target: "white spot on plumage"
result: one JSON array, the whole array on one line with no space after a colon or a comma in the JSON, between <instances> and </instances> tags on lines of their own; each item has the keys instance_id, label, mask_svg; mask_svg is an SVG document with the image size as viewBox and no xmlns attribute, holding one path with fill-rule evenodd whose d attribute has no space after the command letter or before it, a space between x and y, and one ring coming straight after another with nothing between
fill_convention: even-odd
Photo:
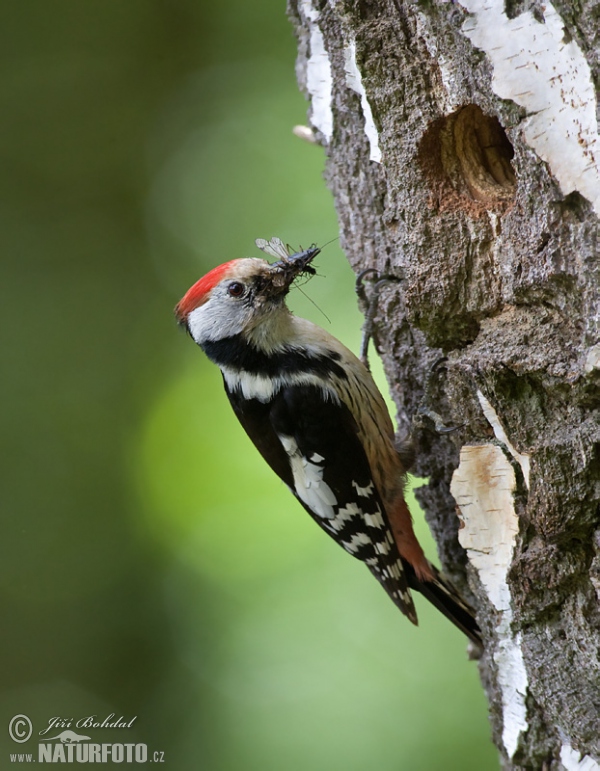
<instances>
[{"instance_id":1,"label":"white spot on plumage","mask_svg":"<svg viewBox=\"0 0 600 771\"><path fill-rule=\"evenodd\" d=\"M383 519L381 513L378 508L376 513L372 514L366 513L364 515L364 520L367 526L379 528L383 528L385 527Z\"/></svg>"},{"instance_id":2,"label":"white spot on plumage","mask_svg":"<svg viewBox=\"0 0 600 771\"><path fill-rule=\"evenodd\" d=\"M317 453L313 453L313 454L310 458L311 462L318 463L324 460L324 457L320 455Z\"/></svg>"},{"instance_id":3,"label":"white spot on plumage","mask_svg":"<svg viewBox=\"0 0 600 771\"><path fill-rule=\"evenodd\" d=\"M331 523L332 527L336 532L344 528L345 523L363 515L363 513L356 503L349 503L346 507L340 508L337 513L334 520Z\"/></svg>"},{"instance_id":4,"label":"white spot on plumage","mask_svg":"<svg viewBox=\"0 0 600 771\"><path fill-rule=\"evenodd\" d=\"M296 494L316 515L324 519L333 520L336 514L333 507L337 505L337 498L329 486L323 479L323 467L315 463L310 462L300 451L297 443L293 437L278 435L283 447L290 459L290 464L294 480Z\"/></svg>"},{"instance_id":5,"label":"white spot on plumage","mask_svg":"<svg viewBox=\"0 0 600 771\"><path fill-rule=\"evenodd\" d=\"M358 495L362 497L370 497L374 489L374 484L371 480L368 485L362 488L357 482L353 481L352 484L356 490Z\"/></svg>"},{"instance_id":6,"label":"white spot on plumage","mask_svg":"<svg viewBox=\"0 0 600 771\"><path fill-rule=\"evenodd\" d=\"M369 537L364 533L358 533L353 535L350 541L342 541L342 544L345 549L350 552L353 553L357 552L361 546L370 545L371 541Z\"/></svg>"},{"instance_id":7,"label":"white spot on plumage","mask_svg":"<svg viewBox=\"0 0 600 771\"><path fill-rule=\"evenodd\" d=\"M376 551L381 554L387 555L390 551L392 547L386 538L386 541L374 544Z\"/></svg>"},{"instance_id":8,"label":"white spot on plumage","mask_svg":"<svg viewBox=\"0 0 600 771\"><path fill-rule=\"evenodd\" d=\"M402 574L403 570L399 562L395 561L391 567L391 571L394 576L400 577Z\"/></svg>"}]
</instances>

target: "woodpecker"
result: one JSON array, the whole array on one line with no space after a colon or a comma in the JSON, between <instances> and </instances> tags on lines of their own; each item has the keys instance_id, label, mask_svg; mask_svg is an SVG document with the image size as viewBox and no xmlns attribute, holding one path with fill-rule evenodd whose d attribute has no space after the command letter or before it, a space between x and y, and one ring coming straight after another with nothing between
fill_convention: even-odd
<instances>
[{"instance_id":1,"label":"woodpecker","mask_svg":"<svg viewBox=\"0 0 600 771\"><path fill-rule=\"evenodd\" d=\"M257 246L269 255L280 258L275 264L259 258L234 259L214 268L191 287L174 309L176 318L211 361L220 368L229 401L244 430L276 474L285 483L316 523L351 555L365 563L399 609L416 625L417 617L410 589L419 591L479 647L482 639L473 612L424 554L414 533L411 516L404 498L406 472L395 446L394 430L385 402L366 366L338 340L318 326L291 313L284 300L296 277L316 272L310 263L321 251L315 246L293 255L280 239L257 240Z\"/></svg>"}]
</instances>

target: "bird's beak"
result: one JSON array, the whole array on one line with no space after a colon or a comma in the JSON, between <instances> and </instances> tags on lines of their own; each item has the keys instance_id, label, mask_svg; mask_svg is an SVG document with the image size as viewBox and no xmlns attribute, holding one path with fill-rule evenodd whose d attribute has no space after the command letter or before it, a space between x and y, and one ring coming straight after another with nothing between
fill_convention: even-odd
<instances>
[{"instance_id":1,"label":"bird's beak","mask_svg":"<svg viewBox=\"0 0 600 771\"><path fill-rule=\"evenodd\" d=\"M286 294L295 279L302 274L307 274L314 275L315 271L310 264L313 259L320 253L320 249L313 245L308 249L293 254L288 257L270 265L270 276L272 288Z\"/></svg>"}]
</instances>

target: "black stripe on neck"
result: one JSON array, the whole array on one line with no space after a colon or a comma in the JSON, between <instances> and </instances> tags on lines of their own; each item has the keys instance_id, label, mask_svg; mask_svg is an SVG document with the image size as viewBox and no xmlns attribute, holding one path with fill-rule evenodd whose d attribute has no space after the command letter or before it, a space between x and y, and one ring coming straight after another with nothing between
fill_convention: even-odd
<instances>
[{"instance_id":1,"label":"black stripe on neck","mask_svg":"<svg viewBox=\"0 0 600 771\"><path fill-rule=\"evenodd\" d=\"M306 349L287 347L274 353L268 354L252 345L239 334L216 341L205 341L200 345L210 360L219 366L259 376L276 377L282 374L293 374L305 372L325 377L330 375L347 380L347 373L339 363L342 357L338 352L330 351L322 355L310 355Z\"/></svg>"}]
</instances>

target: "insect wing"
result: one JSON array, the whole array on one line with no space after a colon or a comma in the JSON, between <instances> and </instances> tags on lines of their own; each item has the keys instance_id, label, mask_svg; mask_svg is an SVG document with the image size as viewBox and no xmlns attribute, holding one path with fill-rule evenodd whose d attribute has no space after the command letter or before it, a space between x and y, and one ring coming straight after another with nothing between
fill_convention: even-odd
<instances>
[{"instance_id":1,"label":"insect wing","mask_svg":"<svg viewBox=\"0 0 600 771\"><path fill-rule=\"evenodd\" d=\"M290 248L285 245L281 239L277 237L274 237L269 240L257 238L255 241L256 246L262 251L268 255L282 260L287 261L292 251Z\"/></svg>"}]
</instances>

